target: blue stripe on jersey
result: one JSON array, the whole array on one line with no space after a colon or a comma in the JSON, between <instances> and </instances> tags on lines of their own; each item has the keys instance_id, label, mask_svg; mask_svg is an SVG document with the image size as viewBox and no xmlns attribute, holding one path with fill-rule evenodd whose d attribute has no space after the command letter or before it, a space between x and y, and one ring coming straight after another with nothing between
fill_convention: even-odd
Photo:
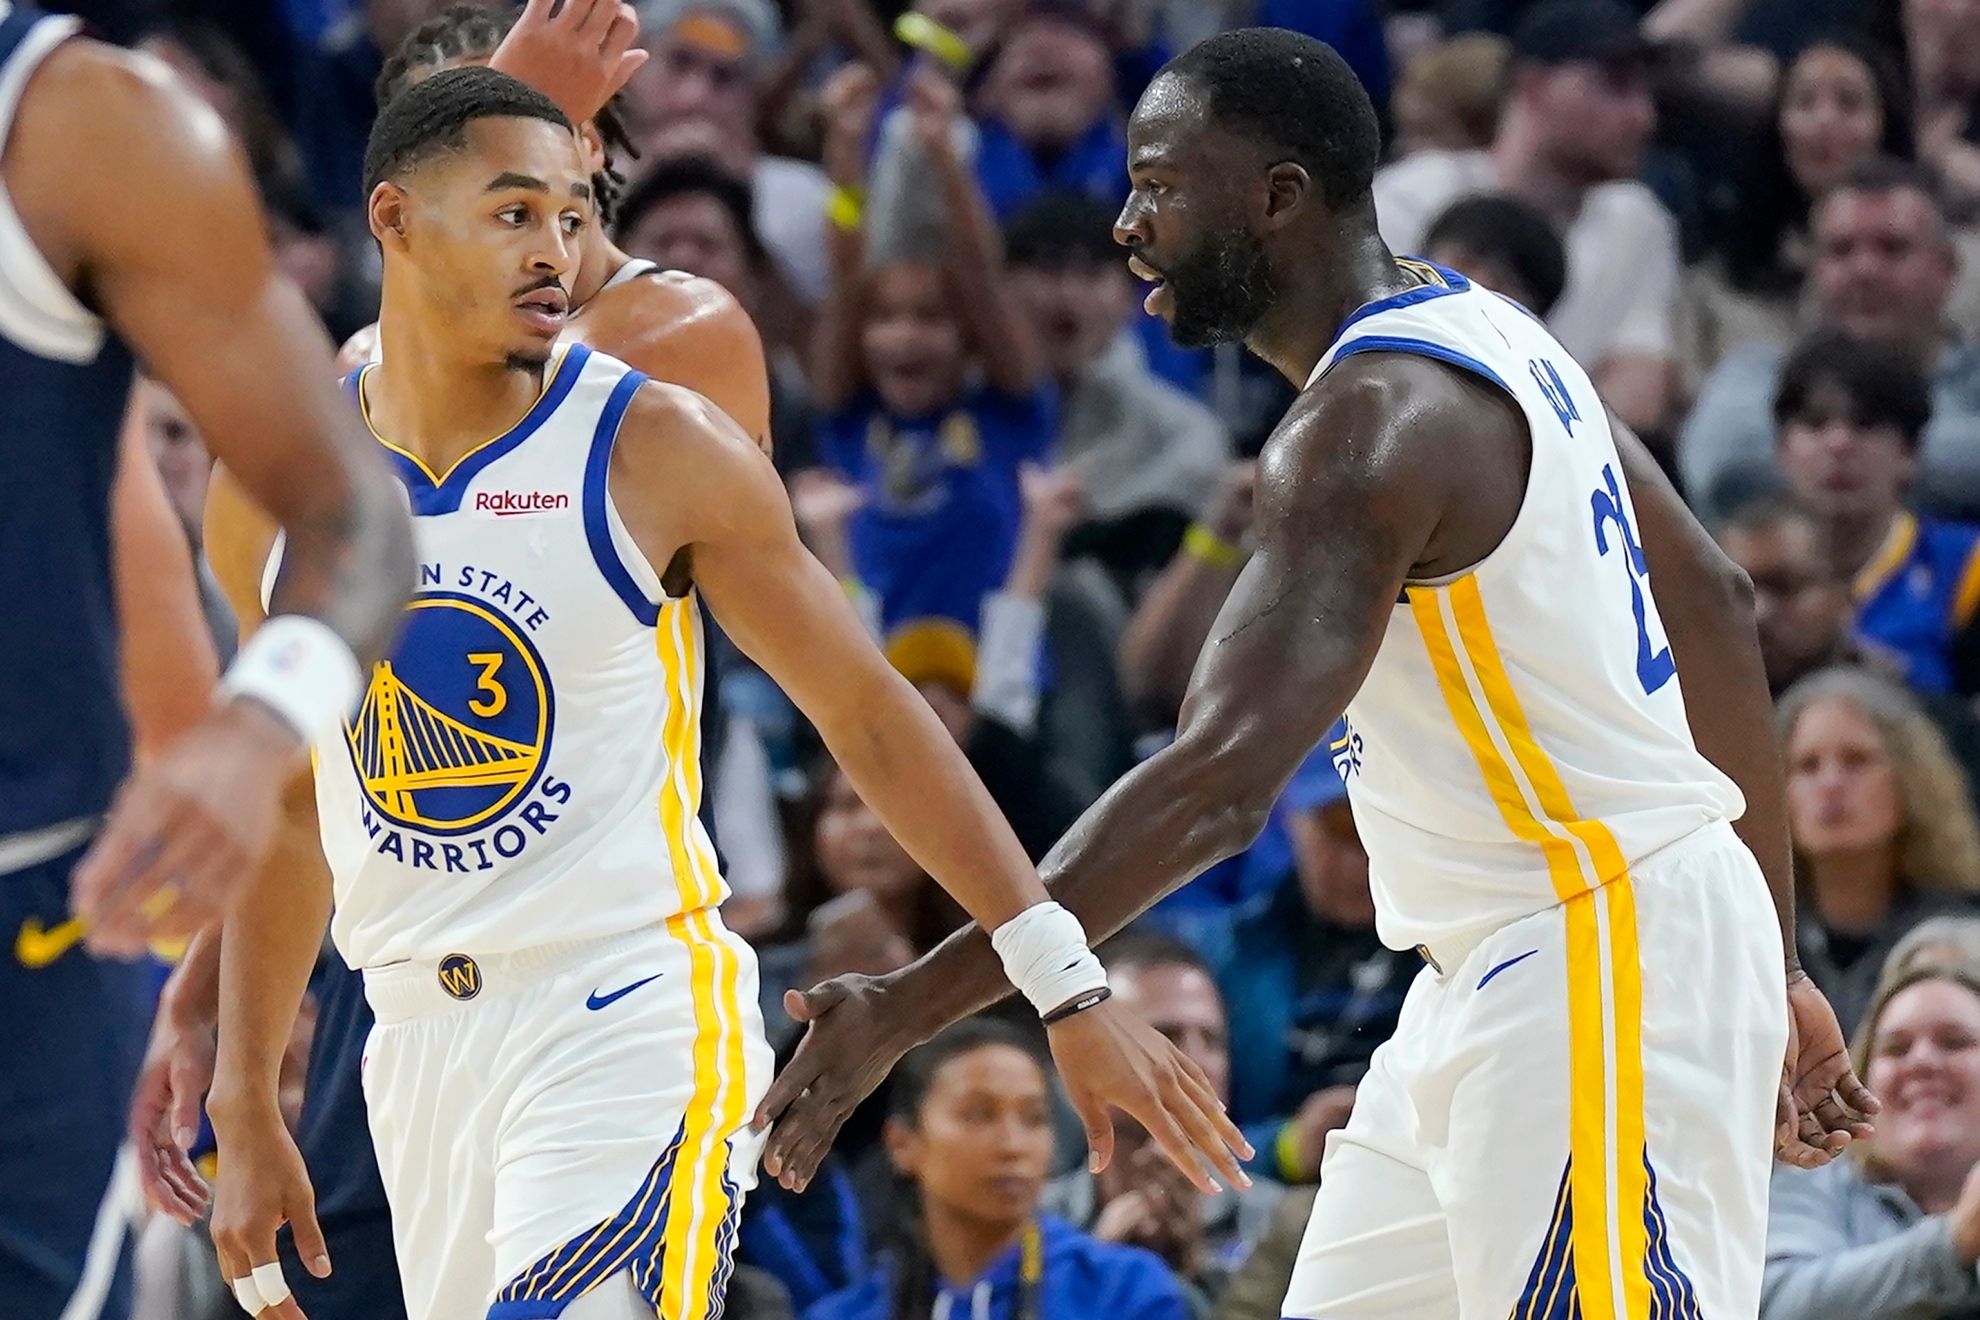
<instances>
[{"instance_id":1,"label":"blue stripe on jersey","mask_svg":"<svg viewBox=\"0 0 1980 1320\"><path fill-rule=\"evenodd\" d=\"M1411 263L1433 269L1442 280L1443 284L1428 284L1412 288L1398 294L1368 303L1359 308L1344 321L1336 335L1337 340L1351 326L1364 319L1382 312L1410 306L1436 298L1468 290L1471 286L1470 281L1459 272L1419 259L1408 259Z\"/></svg>"},{"instance_id":2,"label":"blue stripe on jersey","mask_svg":"<svg viewBox=\"0 0 1980 1320\"><path fill-rule=\"evenodd\" d=\"M1488 380L1510 395L1514 393L1510 386L1489 366L1454 348L1430 341L1400 336L1363 336L1347 342L1336 351L1335 362L1354 354L1375 351L1390 351L1410 353L1431 357L1466 369Z\"/></svg>"},{"instance_id":3,"label":"blue stripe on jersey","mask_svg":"<svg viewBox=\"0 0 1980 1320\"><path fill-rule=\"evenodd\" d=\"M607 510L610 459L622 418L637 390L648 378L630 369L613 390L597 422L584 473L582 503L585 532L595 562L606 581L620 597L643 627L657 627L660 605L648 599L622 561L611 535Z\"/></svg>"},{"instance_id":4,"label":"blue stripe on jersey","mask_svg":"<svg viewBox=\"0 0 1980 1320\"><path fill-rule=\"evenodd\" d=\"M134 365L123 344L107 334L92 362L53 361L0 336L0 633L7 641L0 653L0 836L103 812L128 763L128 729L122 705L108 516L119 434ZM0 24L0 70L6 69L45 13L20 4Z\"/></svg>"}]
</instances>

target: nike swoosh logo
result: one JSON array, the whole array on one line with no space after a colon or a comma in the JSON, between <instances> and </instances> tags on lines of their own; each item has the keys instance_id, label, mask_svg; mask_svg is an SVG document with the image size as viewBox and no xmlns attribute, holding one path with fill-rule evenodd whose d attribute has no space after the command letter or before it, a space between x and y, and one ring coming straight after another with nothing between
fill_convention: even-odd
<instances>
[{"instance_id":1,"label":"nike swoosh logo","mask_svg":"<svg viewBox=\"0 0 1980 1320\"><path fill-rule=\"evenodd\" d=\"M1483 989L1485 985L1505 970L1537 954L1539 950L1535 949L1506 960L1490 968L1480 980L1477 985L1476 989Z\"/></svg>"},{"instance_id":2,"label":"nike swoosh logo","mask_svg":"<svg viewBox=\"0 0 1980 1320\"><path fill-rule=\"evenodd\" d=\"M73 918L45 931L39 917L28 917L20 926L15 945L15 956L21 965L32 970L48 966L81 941L86 932L85 924L78 918Z\"/></svg>"},{"instance_id":3,"label":"nike swoosh logo","mask_svg":"<svg viewBox=\"0 0 1980 1320\"><path fill-rule=\"evenodd\" d=\"M586 1006L589 1010L596 1011L604 1009L620 999L645 985L660 978L661 974L656 974L623 987L609 994L601 996L595 990L587 999Z\"/></svg>"}]
</instances>

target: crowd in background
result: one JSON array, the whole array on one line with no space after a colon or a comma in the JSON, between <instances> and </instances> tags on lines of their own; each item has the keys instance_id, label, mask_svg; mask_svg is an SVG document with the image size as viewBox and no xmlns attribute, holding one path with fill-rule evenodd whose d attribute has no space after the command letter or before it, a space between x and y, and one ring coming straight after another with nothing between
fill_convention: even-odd
<instances>
[{"instance_id":1,"label":"crowd in background","mask_svg":"<svg viewBox=\"0 0 1980 1320\"><path fill-rule=\"evenodd\" d=\"M1390 149L1374 190L1385 240L1516 300L1549 325L1751 578L1788 783L1804 962L1855 1036L1859 1068L1886 1105L1873 1142L1821 1171L1778 1173L1763 1316L1772 1319L1980 1316L1980 628L1980 2L1968 0L998 0L736 0L640 0L645 63L619 97L615 237L629 253L721 282L755 318L770 362L774 449L807 544L846 584L890 658L940 713L1035 857L1178 722L1194 657L1247 556L1255 457L1292 390L1239 348L1179 351L1145 311L1110 227L1125 193L1125 114L1166 57L1217 28L1253 22L1303 29L1342 51L1382 112ZM922 1047L857 1115L807 1193L760 1185L741 1228L738 1312L854 1320L892 1316L1275 1317L1324 1149L1421 961L1379 943L1363 853L1336 766L1362 750L1341 738L1315 751L1255 846L1172 895L1104 950L1117 993L1204 1066L1258 1150L1253 1188L1205 1198L1133 1132L1096 1178L1026 1015L972 1020ZM101 30L167 60L222 113L246 145L281 261L339 338L374 319L378 270L359 195L359 164L382 62L442 10L434 0L77 0ZM761 951L763 1008L781 1052L797 1042L780 993L843 972L897 969L954 930L963 916L890 836L769 680L728 648L711 683L710 816L734 892L726 915ZM191 422L161 388L138 401L194 547L208 465Z\"/></svg>"}]
</instances>

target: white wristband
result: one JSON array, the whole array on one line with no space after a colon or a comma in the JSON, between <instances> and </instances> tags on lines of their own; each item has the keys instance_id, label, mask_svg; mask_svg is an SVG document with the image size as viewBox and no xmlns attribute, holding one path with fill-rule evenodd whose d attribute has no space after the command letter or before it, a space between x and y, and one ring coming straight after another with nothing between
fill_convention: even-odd
<instances>
[{"instance_id":1,"label":"white wristband","mask_svg":"<svg viewBox=\"0 0 1980 1320\"><path fill-rule=\"evenodd\" d=\"M222 697L250 696L270 706L309 744L336 731L355 707L364 687L361 667L348 645L322 621L303 615L280 615L266 621L247 641L220 682Z\"/></svg>"},{"instance_id":2,"label":"white wristband","mask_svg":"<svg viewBox=\"0 0 1980 1320\"><path fill-rule=\"evenodd\" d=\"M991 942L1001 960L1008 977L1042 1015L1078 997L1107 985L1107 974L1088 946L1085 933L1078 919L1056 902L1048 900L1032 906L992 931Z\"/></svg>"}]
</instances>

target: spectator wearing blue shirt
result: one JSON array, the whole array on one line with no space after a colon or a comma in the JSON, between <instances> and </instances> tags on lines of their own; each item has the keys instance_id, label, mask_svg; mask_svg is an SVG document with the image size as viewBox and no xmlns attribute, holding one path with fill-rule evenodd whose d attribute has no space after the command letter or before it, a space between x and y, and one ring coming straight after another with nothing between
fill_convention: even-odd
<instances>
[{"instance_id":1,"label":"spectator wearing blue shirt","mask_svg":"<svg viewBox=\"0 0 1980 1320\"><path fill-rule=\"evenodd\" d=\"M1055 428L1055 401L1028 323L1017 308L1007 283L996 224L955 143L960 98L949 81L926 69L912 79L906 104L943 201L947 225L941 261L897 260L875 267L867 264L857 198L878 88L871 75L858 68L826 88L828 166L838 188L831 239L831 281L815 325L813 377L822 419L817 439L823 463L860 491L863 502L848 524L850 551L857 579L876 600L883 634L906 622L934 617L974 630L982 600L1002 583L1011 564L1020 520L1019 470L1024 463L1047 461Z\"/></svg>"},{"instance_id":2,"label":"spectator wearing blue shirt","mask_svg":"<svg viewBox=\"0 0 1980 1320\"><path fill-rule=\"evenodd\" d=\"M1852 583L1859 639L1892 658L1907 684L1922 694L1971 693L1980 689L1971 624L1980 605L1980 527L1914 514L1904 507L1918 465L1920 441L1933 409L1929 387L1912 360L1895 349L1828 332L1817 334L1789 356L1774 401L1777 462L1794 496L1816 518L1836 569Z\"/></svg>"},{"instance_id":3,"label":"spectator wearing blue shirt","mask_svg":"<svg viewBox=\"0 0 1980 1320\"><path fill-rule=\"evenodd\" d=\"M1188 1313L1181 1287L1157 1256L1137 1248L1102 1243L1037 1210L1053 1154L1054 1134L1047 1072L1026 1035L1004 1022L980 1018L959 1023L904 1058L891 1079L885 1139L890 1161L904 1183L880 1262L865 1279L808 1307L805 1320L924 1320L928 1317L968 1316L973 1320L1186 1320Z\"/></svg>"}]
</instances>

